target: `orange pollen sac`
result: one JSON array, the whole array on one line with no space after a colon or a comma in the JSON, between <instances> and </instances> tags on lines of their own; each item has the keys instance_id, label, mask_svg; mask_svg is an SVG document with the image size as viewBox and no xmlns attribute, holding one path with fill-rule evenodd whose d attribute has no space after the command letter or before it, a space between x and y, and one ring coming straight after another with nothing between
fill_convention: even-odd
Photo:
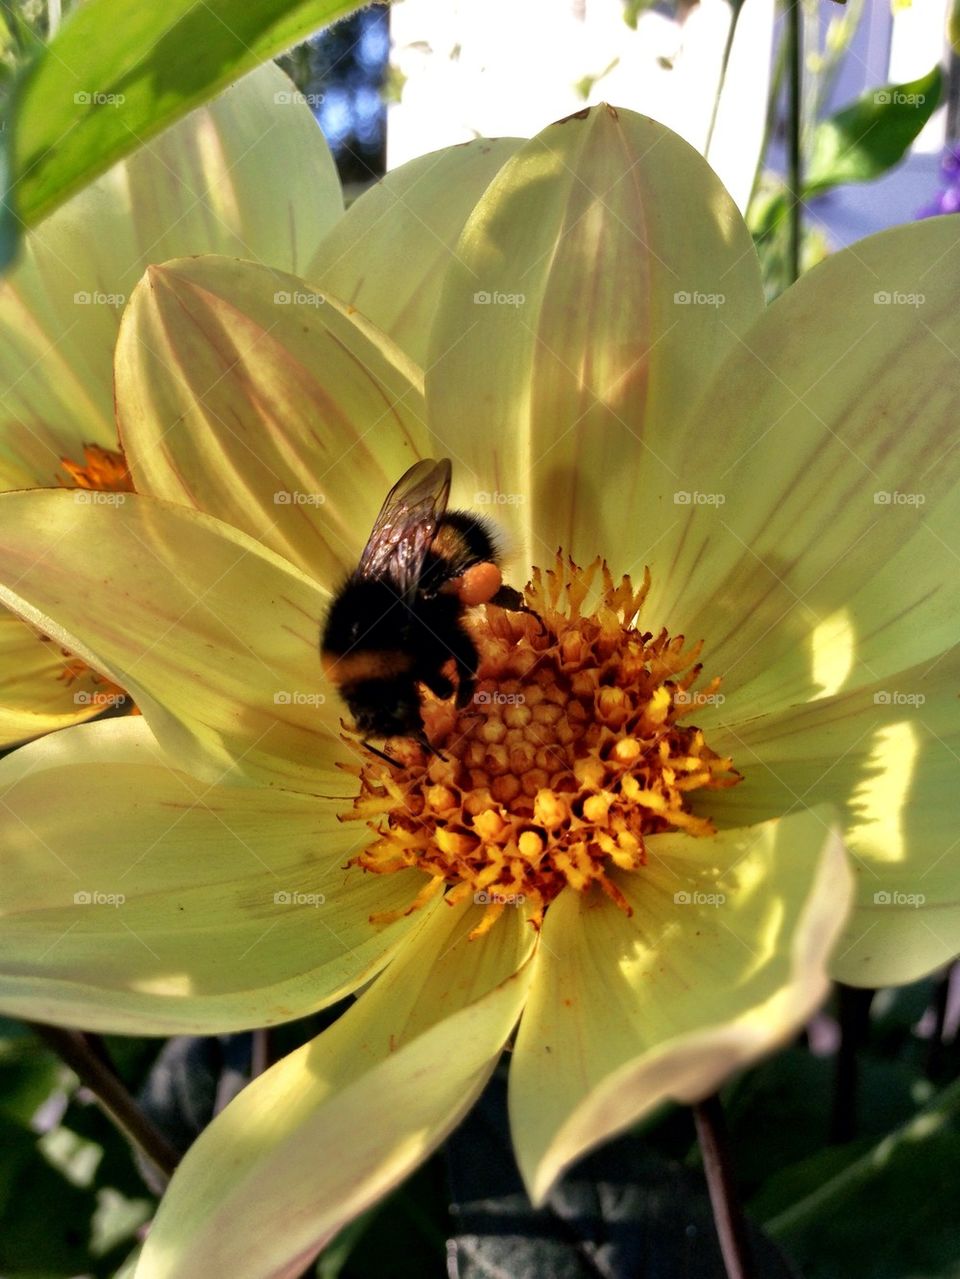
<instances>
[{"instance_id":1,"label":"orange pollen sac","mask_svg":"<svg viewBox=\"0 0 960 1279\"><path fill-rule=\"evenodd\" d=\"M537 929L550 902L565 888L586 894L596 885L629 914L631 910L616 881L617 872L640 872L646 861L646 836L672 829L703 836L714 832L713 822L689 809L691 792L731 787L741 780L731 761L710 750L700 729L680 720L711 700L720 679L692 694L701 671L700 642L685 649L684 637L639 630L634 623L650 587L649 572L638 590L625 575L618 584L600 559L584 570L559 554L552 570L536 569L524 595L529 614L487 605L468 613L466 623L481 655L473 702L463 711L424 692L423 721L428 738L441 754L431 756L412 739L392 739L389 748L398 768L361 753L360 790L349 818L366 821L375 838L354 862L377 874L418 867L431 877L405 914L441 891L451 903L470 898L487 908L473 936L484 934L508 907L521 907Z\"/></svg>"},{"instance_id":2,"label":"orange pollen sac","mask_svg":"<svg viewBox=\"0 0 960 1279\"><path fill-rule=\"evenodd\" d=\"M66 481L61 478L60 483L65 487L104 492L133 492L133 485L123 452L104 448L94 444L83 445L84 463L77 463L66 457L61 458L61 466L70 478Z\"/></svg>"}]
</instances>

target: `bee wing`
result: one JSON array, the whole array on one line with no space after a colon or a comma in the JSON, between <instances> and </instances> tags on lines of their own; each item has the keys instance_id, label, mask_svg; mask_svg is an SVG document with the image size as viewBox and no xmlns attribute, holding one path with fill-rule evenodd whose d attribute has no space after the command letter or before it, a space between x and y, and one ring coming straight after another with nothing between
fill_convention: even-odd
<instances>
[{"instance_id":1,"label":"bee wing","mask_svg":"<svg viewBox=\"0 0 960 1279\"><path fill-rule=\"evenodd\" d=\"M357 572L363 578L388 578L405 597L415 591L426 554L433 540L439 520L446 510L451 480L451 464L449 459L424 459L409 468L387 495L362 554Z\"/></svg>"}]
</instances>

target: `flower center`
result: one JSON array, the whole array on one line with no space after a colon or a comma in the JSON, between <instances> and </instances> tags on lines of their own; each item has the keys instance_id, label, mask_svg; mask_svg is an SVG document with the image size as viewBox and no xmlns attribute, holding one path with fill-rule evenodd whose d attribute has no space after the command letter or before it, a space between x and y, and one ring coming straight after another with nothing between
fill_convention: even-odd
<instances>
[{"instance_id":1,"label":"flower center","mask_svg":"<svg viewBox=\"0 0 960 1279\"><path fill-rule=\"evenodd\" d=\"M534 615L487 606L468 615L467 623L482 658L472 705L462 711L425 693L423 717L428 738L443 754L431 757L413 741L400 742L399 769L366 758L359 768L360 792L348 817L366 821L376 837L354 862L377 874L418 866L431 877L406 914L446 887L451 903L469 896L488 908L474 936L487 931L507 906L524 904L537 928L548 905L566 887L586 893L595 883L629 914L631 910L610 871L639 871L646 862L645 836L675 828L697 836L714 833L712 821L689 810L689 797L694 790L728 788L741 780L730 759L719 756L706 745L702 731L679 720L714 695L719 678L697 693L690 693L700 674L700 643L684 648L684 637L641 631L634 624L649 589L649 573L637 590L626 576L617 584L599 559L585 570L559 556L553 570L535 569L524 599ZM599 598L591 613L581 609L599 574Z\"/></svg>"},{"instance_id":2,"label":"flower center","mask_svg":"<svg viewBox=\"0 0 960 1279\"><path fill-rule=\"evenodd\" d=\"M93 444L83 445L84 463L79 463L65 457L60 458L62 468L70 479L58 478L58 486L90 492L119 493L133 491L133 483L122 451L109 449ZM56 678L68 687L83 676L89 675L96 688L92 691L76 693L76 697L85 699L83 703L103 710L116 705L126 696L121 688L94 670L82 659L71 653L68 649L60 647L58 651L63 664ZM49 636L41 634L39 638L45 643L54 643Z\"/></svg>"},{"instance_id":3,"label":"flower center","mask_svg":"<svg viewBox=\"0 0 960 1279\"><path fill-rule=\"evenodd\" d=\"M104 492L133 492L133 485L123 452L104 448L94 444L83 445L84 463L77 463L66 457L60 459L62 467L69 477L69 481L58 480L63 487Z\"/></svg>"}]
</instances>

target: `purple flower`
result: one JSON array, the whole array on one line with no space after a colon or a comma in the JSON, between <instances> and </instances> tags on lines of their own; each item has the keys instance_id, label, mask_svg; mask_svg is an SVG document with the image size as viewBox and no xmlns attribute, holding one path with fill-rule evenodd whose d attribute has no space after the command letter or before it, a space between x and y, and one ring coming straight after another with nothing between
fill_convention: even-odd
<instances>
[{"instance_id":1,"label":"purple flower","mask_svg":"<svg viewBox=\"0 0 960 1279\"><path fill-rule=\"evenodd\" d=\"M923 206L915 216L919 219L946 214L960 212L960 143L952 143L945 148L940 163L940 178L944 189L931 201Z\"/></svg>"}]
</instances>

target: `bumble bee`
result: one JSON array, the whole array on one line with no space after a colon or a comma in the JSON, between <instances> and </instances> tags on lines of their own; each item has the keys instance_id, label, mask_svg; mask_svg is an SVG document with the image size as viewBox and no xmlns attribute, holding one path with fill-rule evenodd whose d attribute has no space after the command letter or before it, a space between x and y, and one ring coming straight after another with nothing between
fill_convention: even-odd
<instances>
[{"instance_id":1,"label":"bumble bee","mask_svg":"<svg viewBox=\"0 0 960 1279\"><path fill-rule=\"evenodd\" d=\"M489 602L514 611L529 612L520 593L504 585L498 562L501 556L490 524L466 512L446 510L451 480L451 461L424 459L409 468L387 495L356 568L341 587L327 615L320 642L321 658L327 677L334 683L353 715L359 732L383 737L412 736L433 753L423 727L418 683L443 700L456 693L456 705L463 708L472 698L479 658L474 642L462 624L465 608ZM443 672L451 658L455 666L456 684Z\"/></svg>"}]
</instances>

